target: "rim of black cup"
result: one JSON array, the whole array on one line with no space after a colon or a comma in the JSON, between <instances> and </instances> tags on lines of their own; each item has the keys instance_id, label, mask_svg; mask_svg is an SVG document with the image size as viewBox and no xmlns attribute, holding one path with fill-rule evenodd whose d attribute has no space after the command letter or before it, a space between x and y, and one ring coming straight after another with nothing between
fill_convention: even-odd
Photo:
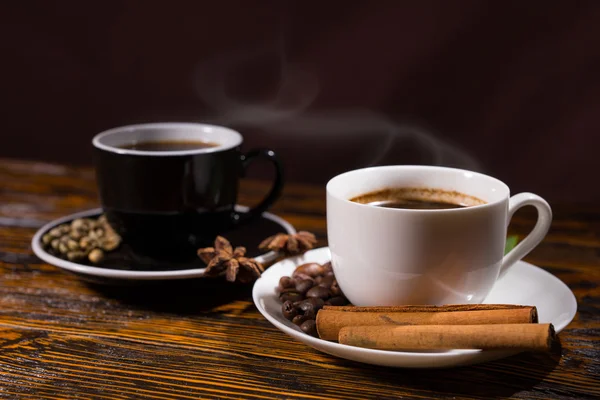
<instances>
[{"instance_id":1,"label":"rim of black cup","mask_svg":"<svg viewBox=\"0 0 600 400\"><path fill-rule=\"evenodd\" d=\"M243 141L241 134L235 130L222 126L200 123L168 122L162 123L149 123L121 126L101 132L94 136L91 144L98 149L116 154L159 157L172 156L184 156L213 153L228 150L240 146ZM170 151L152 151L127 149L119 147L140 140L151 141L166 140L191 140L217 143L217 146L186 150Z\"/></svg>"}]
</instances>

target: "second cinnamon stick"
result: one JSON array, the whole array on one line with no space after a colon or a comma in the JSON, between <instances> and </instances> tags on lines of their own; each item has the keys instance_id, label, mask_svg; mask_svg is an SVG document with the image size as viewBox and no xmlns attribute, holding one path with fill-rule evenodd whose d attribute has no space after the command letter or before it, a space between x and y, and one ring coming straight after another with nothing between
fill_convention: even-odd
<instances>
[{"instance_id":1,"label":"second cinnamon stick","mask_svg":"<svg viewBox=\"0 0 600 400\"><path fill-rule=\"evenodd\" d=\"M318 312L316 320L318 334L321 339L328 340L337 340L341 328L349 326L413 325L478 325L499 324L538 323L537 310L535 306L506 305L497 305L459 305L437 306L410 306L388 307L339 307L327 306Z\"/></svg>"},{"instance_id":2,"label":"second cinnamon stick","mask_svg":"<svg viewBox=\"0 0 600 400\"><path fill-rule=\"evenodd\" d=\"M352 326L341 328L339 335L339 343L354 346L385 350L437 350L460 349L475 349L490 350L494 349L536 351L549 351L555 338L555 332L552 324L498 324L496 325L435 325L407 326Z\"/></svg>"}]
</instances>

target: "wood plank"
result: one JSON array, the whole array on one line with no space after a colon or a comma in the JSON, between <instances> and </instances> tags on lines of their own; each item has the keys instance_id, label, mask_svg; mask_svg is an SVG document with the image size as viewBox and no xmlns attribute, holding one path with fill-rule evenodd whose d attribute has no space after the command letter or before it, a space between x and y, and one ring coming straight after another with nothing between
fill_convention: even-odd
<instances>
[{"instance_id":1,"label":"wood plank","mask_svg":"<svg viewBox=\"0 0 600 400\"><path fill-rule=\"evenodd\" d=\"M597 343L600 332L600 206L554 206L555 219L547 239L526 258L562 279L575 293L579 308L575 320L560 335L563 349L553 354L523 354L494 362L464 368L433 371L403 370L354 363L312 350L275 329L260 315L251 302L251 287L199 280L135 286L109 287L94 285L39 261L31 252L29 241L37 228L56 217L98 206L92 169L0 159L0 333L0 398L219 398L475 398L488 397L541 398L591 398L600 396L600 352ZM290 183L273 210L300 229L312 231L319 237L319 245L326 245L325 188ZM268 182L242 181L240 202L255 205L268 189ZM523 237L532 228L536 213L526 210L516 213L509 231Z\"/></svg>"},{"instance_id":2,"label":"wood plank","mask_svg":"<svg viewBox=\"0 0 600 400\"><path fill-rule=\"evenodd\" d=\"M1 349L0 356L0 382L13 382L17 379L24 389L41 397L52 396L58 389L69 390L70 397L89 395L158 398L317 398L328 399L373 397L384 398L397 398L408 395L414 398L449 397L476 398L491 393L497 396L514 396L521 399L522 390L528 390L527 398L573 395L588 396L600 394L595 381L581 373L566 377L557 366L557 356L527 355L467 368L436 371L400 370L359 364L323 355L290 340L285 352L272 353L273 346L259 346L273 339L267 334L253 352L242 352L235 349L236 339L229 339L219 351L207 351L207 347L187 346L166 346L159 342L116 339L30 329L0 330Z\"/></svg>"}]
</instances>

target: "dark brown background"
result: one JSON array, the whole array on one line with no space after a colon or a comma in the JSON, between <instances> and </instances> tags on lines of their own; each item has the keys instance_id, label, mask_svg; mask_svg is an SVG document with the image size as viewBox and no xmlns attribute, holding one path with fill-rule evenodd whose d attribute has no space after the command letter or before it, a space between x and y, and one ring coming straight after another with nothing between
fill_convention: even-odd
<instances>
[{"instance_id":1,"label":"dark brown background","mask_svg":"<svg viewBox=\"0 0 600 400\"><path fill-rule=\"evenodd\" d=\"M600 2L594 1L298 1L103 1L25 1L0 3L0 62L3 127L0 137L0 156L80 164L91 164L90 138L97 132L117 125L153 121L210 121L234 126L244 133L247 147L269 146L279 151L286 162L289 179L322 183L340 171L372 164L421 163L463 166L493 174L506 181L514 191L531 190L553 201L598 202L600 194L595 175L600 169L598 128L600 124ZM391 134L400 135L388 142Z\"/></svg>"}]
</instances>

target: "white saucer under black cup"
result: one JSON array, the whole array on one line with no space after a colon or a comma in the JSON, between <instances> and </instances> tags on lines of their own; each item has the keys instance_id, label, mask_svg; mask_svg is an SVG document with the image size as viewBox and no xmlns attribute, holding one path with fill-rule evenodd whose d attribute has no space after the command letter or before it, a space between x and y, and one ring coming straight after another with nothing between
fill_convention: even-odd
<instances>
[{"instance_id":1,"label":"white saucer under black cup","mask_svg":"<svg viewBox=\"0 0 600 400\"><path fill-rule=\"evenodd\" d=\"M117 127L97 134L92 140L99 197L101 208L65 217L47 224L35 235L32 245L34 252L44 261L87 278L104 282L127 281L177 280L202 277L205 267L195 254L198 248L211 246L217 235L225 236L236 246L247 247L249 257L258 256L257 247L261 240L278 232L290 232L294 229L283 220L266 212L279 197L283 187L283 169L274 151L262 148L243 153L241 149L243 138L240 133L226 127L196 123L150 123ZM116 250L108 253L99 265L91 265L67 261L45 251L40 242L42 235L56 225L70 221L76 218L98 216L102 212L112 227L122 238L121 246ZM272 185L266 196L251 208L236 206L240 179L254 160L262 159L270 163L274 171ZM262 262L272 255L262 255Z\"/></svg>"},{"instance_id":2,"label":"white saucer under black cup","mask_svg":"<svg viewBox=\"0 0 600 400\"><path fill-rule=\"evenodd\" d=\"M84 279L91 282L107 284L138 283L144 281L154 281L177 280L199 278L203 276L205 265L200 259L185 263L171 261L157 260L150 257L140 256L133 252L125 242L118 249L107 254L101 264L95 265L88 262L74 262L63 259L51 254L45 250L41 242L42 236L53 228L61 224L68 223L78 218L94 218L102 215L102 210L98 208L66 216L55 220L43 226L37 231L32 240L32 249L39 258L50 264L78 275ZM264 238L279 233L296 233L294 227L283 219L269 212L265 212L261 216L245 224L238 225L225 231L218 233L227 238L234 246L246 246L248 257L256 257L259 261L267 262L276 257L273 253L262 254L258 249L258 245ZM243 214L248 211L248 207L238 205L234 208L238 213Z\"/></svg>"}]
</instances>

